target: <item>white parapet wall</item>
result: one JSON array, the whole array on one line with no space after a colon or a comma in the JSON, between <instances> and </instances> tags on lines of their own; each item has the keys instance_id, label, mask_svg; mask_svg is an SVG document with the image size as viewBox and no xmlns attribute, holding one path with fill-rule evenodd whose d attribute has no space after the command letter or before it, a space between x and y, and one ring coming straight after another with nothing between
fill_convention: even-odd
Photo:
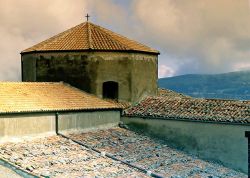
<instances>
[{"instance_id":1,"label":"white parapet wall","mask_svg":"<svg viewBox=\"0 0 250 178\"><path fill-rule=\"evenodd\" d=\"M55 134L56 130L56 113L52 112L48 113L28 113L8 114L0 115L0 140L12 137L35 136L44 134L45 135ZM72 131L80 131L97 129L102 128L106 128L114 126L117 126L120 120L120 110L96 110L94 111L70 112L58 112L58 126L59 132Z\"/></svg>"},{"instance_id":2,"label":"white parapet wall","mask_svg":"<svg viewBox=\"0 0 250 178\"><path fill-rule=\"evenodd\" d=\"M63 132L86 131L91 130L108 128L112 127L117 126L120 120L120 111L92 111L94 112L90 112L70 113L59 113L58 120L58 127L59 131Z\"/></svg>"},{"instance_id":3,"label":"white parapet wall","mask_svg":"<svg viewBox=\"0 0 250 178\"><path fill-rule=\"evenodd\" d=\"M29 135L35 135L45 133L49 133L54 132L55 128L55 114L53 113L28 113L24 114L10 114L0 115L0 138L5 137L13 137Z\"/></svg>"},{"instance_id":4,"label":"white parapet wall","mask_svg":"<svg viewBox=\"0 0 250 178\"><path fill-rule=\"evenodd\" d=\"M122 117L121 119L124 123L128 125L130 129L155 137L164 141L169 145L182 150L188 153L193 154L197 156L206 160L210 160L215 161L227 167L247 173L248 163L248 150L247 139L245 136L245 131L250 130L250 125L237 124L230 124L215 123L188 121L177 120L157 119L144 118L132 117Z\"/></svg>"}]
</instances>

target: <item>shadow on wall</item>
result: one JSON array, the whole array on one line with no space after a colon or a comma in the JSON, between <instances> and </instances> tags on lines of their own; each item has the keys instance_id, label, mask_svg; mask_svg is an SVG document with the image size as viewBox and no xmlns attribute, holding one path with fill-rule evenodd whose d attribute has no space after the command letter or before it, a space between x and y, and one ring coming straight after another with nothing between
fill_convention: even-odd
<instances>
[{"instance_id":1,"label":"shadow on wall","mask_svg":"<svg viewBox=\"0 0 250 178\"><path fill-rule=\"evenodd\" d=\"M197 122L187 121L169 120L151 119L147 119L127 117L122 117L122 121L129 126L129 128L137 132L142 132L142 133L161 140L167 143L168 145L178 149L197 156L200 158L207 160L214 161L227 167L247 173L248 158L247 153L247 140L244 136L246 130L250 130L248 125L237 125L227 124L213 123Z\"/></svg>"},{"instance_id":2,"label":"shadow on wall","mask_svg":"<svg viewBox=\"0 0 250 178\"><path fill-rule=\"evenodd\" d=\"M179 150L184 151L193 150L197 155L199 151L198 150L200 149L196 139L193 136L182 134L180 128L175 129L167 126L165 125L160 125L156 132L153 130L152 129L149 124L145 123L129 122L131 123L127 123L130 129L138 133L140 133L151 137L157 139L166 143L170 146ZM185 144L183 143L189 143L187 144L183 145Z\"/></svg>"}]
</instances>

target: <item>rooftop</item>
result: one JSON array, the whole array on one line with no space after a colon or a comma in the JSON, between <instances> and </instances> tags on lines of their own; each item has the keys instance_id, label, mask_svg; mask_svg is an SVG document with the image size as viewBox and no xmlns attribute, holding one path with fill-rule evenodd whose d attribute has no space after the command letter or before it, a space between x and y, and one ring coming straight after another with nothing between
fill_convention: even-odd
<instances>
[{"instance_id":1,"label":"rooftop","mask_svg":"<svg viewBox=\"0 0 250 178\"><path fill-rule=\"evenodd\" d=\"M84 110L99 109L116 109L121 108L115 104L100 99L93 95L87 93L64 83L42 82L0 82L0 114L7 113L30 112L58 111Z\"/></svg>"},{"instance_id":2,"label":"rooftop","mask_svg":"<svg viewBox=\"0 0 250 178\"><path fill-rule=\"evenodd\" d=\"M100 26L94 24L90 22L84 22L59 34L52 37L25 50L21 52L24 53L33 52L37 51L41 52L54 51L77 51L91 50L112 51L134 51L152 53L159 54L159 52L149 47L135 41L113 32Z\"/></svg>"},{"instance_id":3,"label":"rooftop","mask_svg":"<svg viewBox=\"0 0 250 178\"><path fill-rule=\"evenodd\" d=\"M131 107L132 104L130 102L124 101L118 101L111 99L104 99L104 100L114 104L118 107L123 109L123 110L128 108Z\"/></svg>"},{"instance_id":4,"label":"rooftop","mask_svg":"<svg viewBox=\"0 0 250 178\"><path fill-rule=\"evenodd\" d=\"M250 123L250 105L249 101L226 100L214 99L203 99L183 97L172 97L160 96L158 97L147 97L134 106L129 108L124 112L126 116L133 116L153 118L174 119L188 120L203 121L221 122L242 123Z\"/></svg>"},{"instance_id":5,"label":"rooftop","mask_svg":"<svg viewBox=\"0 0 250 178\"><path fill-rule=\"evenodd\" d=\"M149 177L135 169L131 168L124 164L101 155L60 136L50 136L50 137L12 143L0 144L0 157L17 166L34 174L53 177L96 177ZM230 177L235 178L248 177L245 174L235 171L214 163L202 160L171 148L167 145L149 137L124 129L116 128L105 130L101 130L78 134L72 134L68 136L99 150L113 155L117 158L151 171L165 177Z\"/></svg>"},{"instance_id":6,"label":"rooftop","mask_svg":"<svg viewBox=\"0 0 250 178\"><path fill-rule=\"evenodd\" d=\"M165 97L169 97L184 98L191 98L191 97L174 91L168 89L158 88L158 96Z\"/></svg>"}]
</instances>

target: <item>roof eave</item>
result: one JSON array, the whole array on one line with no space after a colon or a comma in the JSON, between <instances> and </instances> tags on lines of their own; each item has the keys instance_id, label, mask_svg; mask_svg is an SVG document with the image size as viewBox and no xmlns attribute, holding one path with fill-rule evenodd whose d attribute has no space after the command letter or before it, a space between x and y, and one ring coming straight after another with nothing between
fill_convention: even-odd
<instances>
[{"instance_id":1,"label":"roof eave","mask_svg":"<svg viewBox=\"0 0 250 178\"><path fill-rule=\"evenodd\" d=\"M140 53L149 54L160 55L160 52L158 51L148 51L132 50L114 50L98 49L94 49L88 48L90 49L84 49L68 50L37 50L27 51L23 51L19 54L24 55L24 54L41 53L46 53L63 52L118 52L131 53L135 52Z\"/></svg>"},{"instance_id":2,"label":"roof eave","mask_svg":"<svg viewBox=\"0 0 250 178\"><path fill-rule=\"evenodd\" d=\"M127 117L136 117L146 119L152 119L167 120L176 121L193 122L207 123L218 124L224 124L241 125L249 125L250 127L250 123L248 122L243 122L244 120L235 121L237 120L229 121L218 121L206 119L195 119L188 117L175 116L161 115L162 116L156 115L158 116L153 115L149 115L133 114L129 114L125 112L122 116Z\"/></svg>"},{"instance_id":3,"label":"roof eave","mask_svg":"<svg viewBox=\"0 0 250 178\"><path fill-rule=\"evenodd\" d=\"M63 113L76 112L87 112L104 111L120 111L120 113L123 109L120 107L111 107L109 108L94 108L78 109L61 109L55 110L57 109L51 110L42 110L20 111L3 112L0 112L0 116L3 115L7 115L14 114L12 115L23 114L29 114L34 113L38 114L41 113L41 114L48 113L54 113L59 112Z\"/></svg>"}]
</instances>

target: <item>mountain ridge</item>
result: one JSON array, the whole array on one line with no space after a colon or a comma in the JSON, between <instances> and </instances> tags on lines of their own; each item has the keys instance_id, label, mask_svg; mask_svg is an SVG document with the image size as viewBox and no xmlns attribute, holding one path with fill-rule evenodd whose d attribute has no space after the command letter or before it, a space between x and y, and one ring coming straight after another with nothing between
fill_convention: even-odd
<instances>
[{"instance_id":1,"label":"mountain ridge","mask_svg":"<svg viewBox=\"0 0 250 178\"><path fill-rule=\"evenodd\" d=\"M165 78L160 78L158 81L159 87L168 89L194 97L201 98L212 98L229 99L246 100L250 100L250 71L240 71L238 72L233 72L218 74L189 74L171 77Z\"/></svg>"}]
</instances>

